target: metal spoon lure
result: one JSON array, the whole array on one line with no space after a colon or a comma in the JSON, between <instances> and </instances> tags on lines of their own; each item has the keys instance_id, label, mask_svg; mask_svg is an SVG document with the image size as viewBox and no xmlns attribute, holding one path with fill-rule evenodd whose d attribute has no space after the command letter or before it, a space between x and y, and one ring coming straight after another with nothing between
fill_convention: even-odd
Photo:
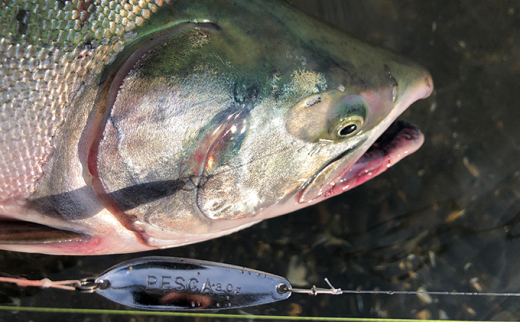
<instances>
[{"instance_id":1,"label":"metal spoon lure","mask_svg":"<svg viewBox=\"0 0 520 323\"><path fill-rule=\"evenodd\" d=\"M199 311L241 308L284 300L290 297L292 293L303 293L315 296L319 294L340 295L344 293L357 294L420 294L482 296L520 296L520 293L492 293L446 292L398 291L371 291L343 290L336 288L325 278L330 289L313 287L309 289L293 288L288 280L282 277L251 269L219 263L184 258L164 257L144 257L130 260L116 265L94 278L88 278L54 282L48 279L34 281L21 278L7 277L0 277L0 282L15 283L21 286L37 286L47 288L57 288L98 294L114 302L131 307L154 311Z\"/></svg>"},{"instance_id":2,"label":"metal spoon lure","mask_svg":"<svg viewBox=\"0 0 520 323\"><path fill-rule=\"evenodd\" d=\"M159 257L146 257L132 260L116 265L95 278L93 283L94 291L100 295L118 303L132 307L149 310L176 311L230 309L257 305L284 300L290 296L291 285L285 278L250 269L213 262L181 258Z\"/></svg>"},{"instance_id":3,"label":"metal spoon lure","mask_svg":"<svg viewBox=\"0 0 520 323\"><path fill-rule=\"evenodd\" d=\"M114 302L134 308L156 311L194 311L228 309L240 308L284 300L290 297L292 288L290 283L285 278L252 269L213 262L190 259L170 257L146 257L129 260L114 266L94 278L86 278L78 280L52 281L48 279L36 280L30 280L14 277L0 277L0 282L13 283L23 286L36 286L46 288L55 288L92 293L96 293Z\"/></svg>"}]
</instances>

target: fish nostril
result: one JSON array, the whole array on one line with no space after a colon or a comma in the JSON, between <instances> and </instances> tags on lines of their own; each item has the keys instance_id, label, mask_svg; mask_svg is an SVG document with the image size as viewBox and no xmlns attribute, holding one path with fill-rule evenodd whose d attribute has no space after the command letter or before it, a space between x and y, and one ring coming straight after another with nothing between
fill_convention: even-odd
<instances>
[{"instance_id":1,"label":"fish nostril","mask_svg":"<svg viewBox=\"0 0 520 323\"><path fill-rule=\"evenodd\" d=\"M427 77L426 76L425 81L426 86L430 88L431 87L429 78Z\"/></svg>"},{"instance_id":2,"label":"fish nostril","mask_svg":"<svg viewBox=\"0 0 520 323\"><path fill-rule=\"evenodd\" d=\"M423 99L429 97L433 91L434 86L433 85L433 81L430 75L429 74L425 77L424 82L426 89L424 92L424 96L422 97Z\"/></svg>"}]
</instances>

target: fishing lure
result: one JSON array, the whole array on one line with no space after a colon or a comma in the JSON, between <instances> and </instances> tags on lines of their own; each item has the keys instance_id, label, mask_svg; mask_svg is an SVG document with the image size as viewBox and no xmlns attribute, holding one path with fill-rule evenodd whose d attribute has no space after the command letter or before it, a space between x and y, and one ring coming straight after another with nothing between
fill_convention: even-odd
<instances>
[{"instance_id":1,"label":"fishing lure","mask_svg":"<svg viewBox=\"0 0 520 323\"><path fill-rule=\"evenodd\" d=\"M329 280L324 278L331 289L313 287L309 289L294 288L286 278L260 271L221 263L183 258L167 257L144 257L123 262L112 267L96 277L77 280L53 281L46 278L41 280L30 280L12 277L0 277L0 282L14 283L20 286L36 286L44 288L57 288L98 294L114 302L131 307L153 311L201 311L240 308L280 301L287 299L294 293L302 293L316 296L320 294L340 295L345 293L352 294L413 294L483 296L520 296L520 293L443 292L411 291L375 291L343 290L333 287Z\"/></svg>"}]
</instances>

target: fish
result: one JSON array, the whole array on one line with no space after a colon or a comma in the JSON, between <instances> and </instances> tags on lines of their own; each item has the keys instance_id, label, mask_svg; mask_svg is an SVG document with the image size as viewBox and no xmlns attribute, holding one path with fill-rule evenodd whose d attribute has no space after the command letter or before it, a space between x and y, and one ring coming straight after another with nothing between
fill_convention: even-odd
<instances>
[{"instance_id":1,"label":"fish","mask_svg":"<svg viewBox=\"0 0 520 323\"><path fill-rule=\"evenodd\" d=\"M415 101L429 96L433 90L432 77L424 67L393 52L370 45L297 10L287 2L274 0L69 0L5 0L0 7L0 72L2 79L0 86L0 249L63 255L89 255L126 253L181 246L230 234L267 219L307 207L349 190L381 173L422 146L424 136L417 127L396 119Z\"/></svg>"}]
</instances>

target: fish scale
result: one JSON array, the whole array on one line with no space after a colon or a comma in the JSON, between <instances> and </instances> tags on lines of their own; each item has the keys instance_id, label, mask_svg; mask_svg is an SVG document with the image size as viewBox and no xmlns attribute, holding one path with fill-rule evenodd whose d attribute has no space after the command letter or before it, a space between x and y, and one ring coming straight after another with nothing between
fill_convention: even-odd
<instances>
[{"instance_id":1,"label":"fish scale","mask_svg":"<svg viewBox=\"0 0 520 323\"><path fill-rule=\"evenodd\" d=\"M0 47L0 128L0 202L12 199L27 198L34 193L36 184L41 177L46 163L54 149L53 140L67 116L71 104L84 83L95 81L99 76L103 66L111 62L115 57L135 35L132 30L141 25L164 3L160 0L103 1L31 1L15 0L0 3L0 26L1 30Z\"/></svg>"}]
</instances>

